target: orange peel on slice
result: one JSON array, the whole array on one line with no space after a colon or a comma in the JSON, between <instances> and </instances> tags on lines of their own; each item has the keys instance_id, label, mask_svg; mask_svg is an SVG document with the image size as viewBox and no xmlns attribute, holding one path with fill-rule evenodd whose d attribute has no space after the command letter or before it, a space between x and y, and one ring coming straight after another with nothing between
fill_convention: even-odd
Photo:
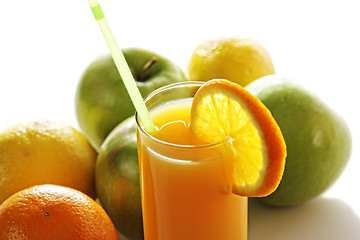
<instances>
[{"instance_id":1,"label":"orange peel on slice","mask_svg":"<svg viewBox=\"0 0 360 240\"><path fill-rule=\"evenodd\" d=\"M191 109L191 113L190 128L197 136L206 142L211 143L220 142L223 146L223 166L226 184L231 192L242 196L255 197L262 197L270 194L276 189L280 182L284 171L286 154L286 145L283 136L279 127L271 113L261 101L241 86L227 80L215 79L207 82L199 89L194 97Z\"/></svg>"}]
</instances>

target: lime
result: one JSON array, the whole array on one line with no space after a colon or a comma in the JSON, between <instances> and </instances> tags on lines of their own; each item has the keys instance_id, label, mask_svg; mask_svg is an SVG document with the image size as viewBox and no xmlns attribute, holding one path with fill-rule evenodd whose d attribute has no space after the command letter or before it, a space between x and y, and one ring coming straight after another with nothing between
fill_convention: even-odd
<instances>
[{"instance_id":1,"label":"lime","mask_svg":"<svg viewBox=\"0 0 360 240\"><path fill-rule=\"evenodd\" d=\"M277 190L266 198L262 198L261 201L270 205L283 206L288 206L303 203L316 197L325 191L339 178L345 167L350 157L352 141L349 129L345 121L335 112L317 97L315 95L288 78L272 75L258 80L249 85L247 89L255 94L270 110L279 125L284 136L287 147L288 154L283 178Z\"/></svg>"}]
</instances>

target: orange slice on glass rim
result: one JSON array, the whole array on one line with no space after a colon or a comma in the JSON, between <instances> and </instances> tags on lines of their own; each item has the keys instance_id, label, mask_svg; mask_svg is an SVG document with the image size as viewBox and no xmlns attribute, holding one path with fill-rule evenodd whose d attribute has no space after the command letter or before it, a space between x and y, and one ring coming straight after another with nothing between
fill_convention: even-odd
<instances>
[{"instance_id":1,"label":"orange slice on glass rim","mask_svg":"<svg viewBox=\"0 0 360 240\"><path fill-rule=\"evenodd\" d=\"M190 128L197 136L206 142L210 143L219 142L223 143L223 162L226 184L231 192L242 196L255 197L260 197L268 195L274 191L280 183L284 170L286 154L286 147L284 139L280 129L270 112L260 100L245 89L239 85L226 80L221 80L217 79L206 82L197 92L192 103L191 112Z\"/></svg>"}]
</instances>

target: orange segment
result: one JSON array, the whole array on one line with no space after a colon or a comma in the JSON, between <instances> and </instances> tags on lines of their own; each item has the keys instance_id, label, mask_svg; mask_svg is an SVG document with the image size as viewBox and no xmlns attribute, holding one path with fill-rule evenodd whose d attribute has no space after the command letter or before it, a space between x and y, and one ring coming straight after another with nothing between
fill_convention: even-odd
<instances>
[{"instance_id":1,"label":"orange segment","mask_svg":"<svg viewBox=\"0 0 360 240\"><path fill-rule=\"evenodd\" d=\"M286 154L286 145L280 129L269 111L262 102L239 85L226 80L212 80L207 82L199 89L194 98L192 105L190 127L195 134L200 138L209 143L218 142L222 142L224 147L224 159L223 163L226 182L232 192L239 195L253 197L258 197L265 196L273 192L277 187L281 180L284 169Z\"/></svg>"}]
</instances>

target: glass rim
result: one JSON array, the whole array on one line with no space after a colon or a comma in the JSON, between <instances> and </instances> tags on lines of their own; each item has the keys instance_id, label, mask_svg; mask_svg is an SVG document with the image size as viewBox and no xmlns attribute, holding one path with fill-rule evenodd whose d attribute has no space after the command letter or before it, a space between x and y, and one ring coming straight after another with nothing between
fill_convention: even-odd
<instances>
[{"instance_id":1,"label":"glass rim","mask_svg":"<svg viewBox=\"0 0 360 240\"><path fill-rule=\"evenodd\" d=\"M140 119L138 118L138 114L139 113L135 112L135 116L136 128L140 130L142 134L143 134L149 139L159 144L164 145L169 147L173 147L187 149L197 149L208 148L217 146L221 144L221 142L217 142L213 143L197 145L193 145L177 144L164 141L157 138L148 133L141 125L140 123ZM166 85L155 90L150 93L145 97L144 96L143 100L145 103L150 99L155 96L165 91L166 90L174 88L179 86L196 85L200 87L206 82L200 81L182 81L184 82L179 82Z\"/></svg>"}]
</instances>

